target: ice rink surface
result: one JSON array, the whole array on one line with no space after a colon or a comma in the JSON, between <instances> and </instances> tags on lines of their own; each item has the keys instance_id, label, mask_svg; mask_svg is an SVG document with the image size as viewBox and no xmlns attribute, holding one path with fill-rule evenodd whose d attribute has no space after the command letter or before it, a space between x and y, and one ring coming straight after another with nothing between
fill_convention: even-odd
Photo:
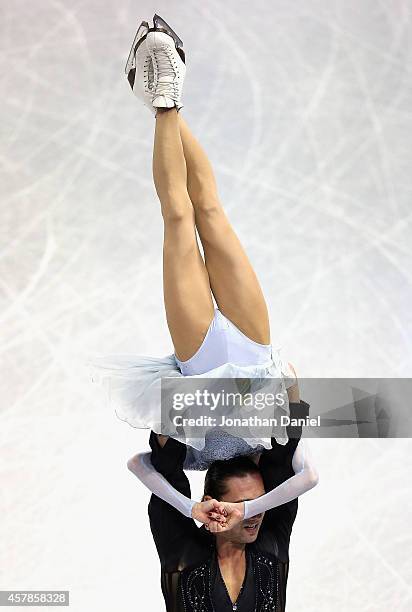
<instances>
[{"instance_id":1,"label":"ice rink surface","mask_svg":"<svg viewBox=\"0 0 412 612\"><path fill-rule=\"evenodd\" d=\"M272 335L301 377L410 377L412 372L411 161L412 1L339 0L160 2L80 2L3 0L1 4L1 203L0 298L1 302L0 527L0 589L70 589L72 612L163 611L158 562L147 519L148 492L125 467L129 456L147 447L148 432L130 428L107 409L100 389L90 383L83 361L91 353L126 352L159 356L172 352L162 301L162 221L151 172L154 117L132 94L123 69L137 25L157 12L176 29L186 45L187 67L182 113L212 161L222 202L257 271L270 308ZM329 439L310 443L320 471L320 485L301 499L291 543L288 612L406 612L412 610L411 439ZM200 498L202 474L192 474L193 494Z\"/></svg>"}]
</instances>

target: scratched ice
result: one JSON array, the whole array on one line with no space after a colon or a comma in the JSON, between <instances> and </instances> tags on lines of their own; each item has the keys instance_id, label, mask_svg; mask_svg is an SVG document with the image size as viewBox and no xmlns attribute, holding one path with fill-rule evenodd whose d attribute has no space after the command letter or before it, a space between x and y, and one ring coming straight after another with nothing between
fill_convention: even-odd
<instances>
[{"instance_id":1,"label":"scratched ice","mask_svg":"<svg viewBox=\"0 0 412 612\"><path fill-rule=\"evenodd\" d=\"M131 352L162 356L171 351L162 302L161 265L162 223L151 171L154 118L131 94L123 69L138 22L158 12L177 29L185 44L187 67L183 115L209 155L215 171L220 197L259 275L270 308L272 332L300 376L412 376L411 138L412 32L410 1L301 0L248 3L244 0L144 3L86 0L82 2L2 0L0 22L2 123L0 145L2 204L0 211L1 388L0 441L1 462L0 589L70 589L72 611L163 610L158 562L147 519L148 492L129 474L125 463L132 454L147 447L147 432L130 428L105 409L103 399L89 381L81 360L90 352ZM302 500L291 543L288 606L289 611L405 611L412 609L411 490L411 440L318 440L311 443L320 471L320 485ZM193 495L200 497L202 474L191 474Z\"/></svg>"}]
</instances>

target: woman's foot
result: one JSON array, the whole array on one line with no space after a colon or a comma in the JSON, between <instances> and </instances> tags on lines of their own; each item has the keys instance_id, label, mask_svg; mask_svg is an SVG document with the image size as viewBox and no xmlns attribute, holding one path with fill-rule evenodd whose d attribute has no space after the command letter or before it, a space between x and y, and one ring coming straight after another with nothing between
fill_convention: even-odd
<instances>
[{"instance_id":1,"label":"woman's foot","mask_svg":"<svg viewBox=\"0 0 412 612\"><path fill-rule=\"evenodd\" d=\"M184 80L186 72L186 66L176 48L174 40L170 35L160 31L149 31L144 42L151 58L153 71L152 104L156 113L158 108L171 108L176 107L178 111L184 106L181 102Z\"/></svg>"}]
</instances>

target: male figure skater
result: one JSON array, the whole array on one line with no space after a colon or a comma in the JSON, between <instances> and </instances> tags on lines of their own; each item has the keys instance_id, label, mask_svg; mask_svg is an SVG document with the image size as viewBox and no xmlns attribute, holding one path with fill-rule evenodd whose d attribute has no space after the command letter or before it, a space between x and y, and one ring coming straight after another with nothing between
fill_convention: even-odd
<instances>
[{"instance_id":1,"label":"male figure skater","mask_svg":"<svg viewBox=\"0 0 412 612\"><path fill-rule=\"evenodd\" d=\"M148 506L151 529L161 564L161 587L168 612L229 612L235 610L242 612L285 612L289 558L288 553L290 537L298 506L297 499L247 518L228 530L211 533L205 524L199 528L193 520L153 493ZM258 462L246 455L212 463L206 474L203 500L217 500L230 509L241 502L260 498L294 476L293 459L296 454L302 431L302 427L287 427L288 439L286 446L279 445L272 437L272 448L261 451ZM173 489L187 498L191 498L190 483L183 469L187 447L178 440L152 432L150 438L152 467L166 479ZM290 389L290 414L293 419L307 414L309 405L298 398L297 384ZM316 485L318 481L316 469L307 461L306 490ZM127 463L140 479L138 460L134 458ZM191 514L196 517L196 503Z\"/></svg>"}]
</instances>

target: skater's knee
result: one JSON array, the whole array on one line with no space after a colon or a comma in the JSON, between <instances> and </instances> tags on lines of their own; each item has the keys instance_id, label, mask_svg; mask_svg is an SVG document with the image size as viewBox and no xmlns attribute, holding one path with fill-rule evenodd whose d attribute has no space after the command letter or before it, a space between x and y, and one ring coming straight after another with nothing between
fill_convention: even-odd
<instances>
[{"instance_id":1,"label":"skater's knee","mask_svg":"<svg viewBox=\"0 0 412 612\"><path fill-rule=\"evenodd\" d=\"M161 211L165 223L189 223L194 224L194 211L190 200L188 197L170 194L161 199Z\"/></svg>"}]
</instances>

